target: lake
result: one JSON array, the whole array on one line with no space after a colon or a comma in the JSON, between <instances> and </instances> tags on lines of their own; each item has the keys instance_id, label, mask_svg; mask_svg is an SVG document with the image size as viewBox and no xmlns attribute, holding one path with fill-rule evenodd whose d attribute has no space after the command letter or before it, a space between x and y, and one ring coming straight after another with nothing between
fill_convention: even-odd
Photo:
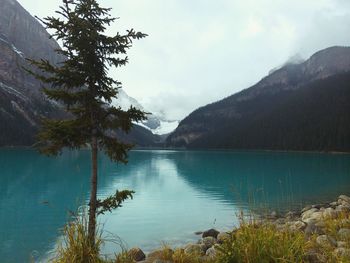
<instances>
[{"instance_id":1,"label":"lake","mask_svg":"<svg viewBox=\"0 0 350 263\"><path fill-rule=\"evenodd\" d=\"M130 153L130 161L128 165L112 163L103 155L99 155L99 182L98 193L100 198L113 194L116 189L132 189L136 192L133 200L129 200L120 208L99 218L100 226L108 236L119 237L127 247L140 246L145 252L160 246L162 242L176 246L198 239L194 232L208 229L213 227L222 230L228 230L237 224L237 213L253 208L268 207L273 210L284 211L308 204L332 201L340 194L350 194L350 155L340 154L261 152L195 151L136 150ZM40 155L33 150L21 148L1 148L0 153L0 257L3 262L28 262L31 257L37 260L44 260L52 250L60 236L60 230L69 218L69 211L77 211L79 206L87 204L89 196L90 164L90 154L88 150L67 152L56 158L50 158ZM120 249L117 244L107 243L102 252L108 255Z\"/></svg>"}]
</instances>

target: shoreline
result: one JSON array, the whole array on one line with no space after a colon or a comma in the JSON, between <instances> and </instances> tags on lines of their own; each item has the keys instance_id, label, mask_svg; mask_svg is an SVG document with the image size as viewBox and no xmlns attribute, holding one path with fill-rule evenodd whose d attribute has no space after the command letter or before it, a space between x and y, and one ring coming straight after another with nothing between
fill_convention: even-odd
<instances>
[{"instance_id":1,"label":"shoreline","mask_svg":"<svg viewBox=\"0 0 350 263\"><path fill-rule=\"evenodd\" d=\"M349 152L337 151L331 151L301 150L281 150L259 149L237 149L215 148L199 148L193 149L195 148L171 147L140 147L136 146L129 151L143 151L147 150L151 151L152 150L177 151L181 152L182 151L199 152L203 151L208 152L225 152L248 153L289 153L312 154L319 154L340 155L350 155L350 150ZM36 150L34 146L22 145L24 146L18 145L6 145L0 147L0 149L29 149ZM81 149L85 150L90 149L87 147Z\"/></svg>"},{"instance_id":2,"label":"shoreline","mask_svg":"<svg viewBox=\"0 0 350 263\"><path fill-rule=\"evenodd\" d=\"M350 197L344 195L340 195L337 200L332 202L319 204L309 205L297 211L290 211L280 215L273 211L270 213L252 218L252 215L248 215L248 220L242 212L241 225L229 231L221 232L215 229L210 229L194 233L201 236L196 243L190 243L182 247L176 248L171 248L167 246L153 250L146 255L141 248L135 247L126 252L135 262L148 263L165 263L180 262L175 259L179 253L182 257L195 258L197 261L192 262L216 262L217 258L222 257L228 243L242 235L242 230L252 228L258 233L260 229L264 230L264 228L275 231L277 236L283 233L289 233L293 236L302 236L309 245L309 247L302 256L303 258L302 262L307 262L314 263L339 262L332 259L336 260L345 259L341 262L350 262Z\"/></svg>"}]
</instances>

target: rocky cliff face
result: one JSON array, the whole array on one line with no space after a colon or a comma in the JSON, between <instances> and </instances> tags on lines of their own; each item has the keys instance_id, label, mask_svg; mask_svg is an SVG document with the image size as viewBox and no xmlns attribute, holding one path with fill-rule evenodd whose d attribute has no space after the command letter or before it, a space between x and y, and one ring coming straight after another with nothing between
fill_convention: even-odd
<instances>
[{"instance_id":1,"label":"rocky cliff face","mask_svg":"<svg viewBox=\"0 0 350 263\"><path fill-rule=\"evenodd\" d=\"M60 47L55 41L49 38L49 35L40 23L34 18L15 0L0 0L0 104L0 145L29 145L34 142L34 135L39 125L41 117L54 117L63 116L64 112L59 108L57 104L51 102L44 97L40 91L41 85L37 80L27 74L22 67L30 67L25 59L30 58L38 59L41 58L46 59L55 64L63 59L53 51Z\"/></svg>"},{"instance_id":2,"label":"rocky cliff face","mask_svg":"<svg viewBox=\"0 0 350 263\"><path fill-rule=\"evenodd\" d=\"M67 116L60 105L50 100L43 95L41 91L41 83L24 71L23 67L30 68L25 58L37 59L47 59L54 65L65 59L54 51L60 48L56 41L50 38L50 36L43 26L33 17L15 0L0 0L0 146L13 145L32 145L35 141L35 137L42 117L55 118L61 118ZM142 146L151 146L159 143L160 137L154 134L147 128L137 126L127 135L121 132L117 134L124 140ZM128 103L128 108L132 103L142 108L138 103L123 92L120 99L115 103L119 104ZM157 118L152 117L144 124L150 126L159 126L160 122ZM31 70L36 71L32 67Z\"/></svg>"},{"instance_id":3,"label":"rocky cliff face","mask_svg":"<svg viewBox=\"0 0 350 263\"><path fill-rule=\"evenodd\" d=\"M290 112L285 106L281 105L282 100L289 108L293 108L297 105L307 112L311 103L321 101L319 96L326 94L339 101L337 108L342 114L346 107L341 98L348 94L349 89L343 85L344 77L333 79L334 86L338 86L342 89L332 91L332 84L327 78L350 71L350 47L331 47L316 53L304 62L297 64L288 64L279 69L275 70L252 87L217 102L198 109L183 120L173 134L169 136L167 141L170 146L201 147L225 147L254 148L254 145L249 143L245 136L249 133L256 138L260 137L260 141L256 143L256 148L271 149L289 149L282 144L273 146L268 134L264 139L259 130L263 126L272 134L272 129L281 130L277 121L273 123L271 127L267 127L267 122L273 118L284 122L283 113L295 122L285 122L285 126L292 130L299 125L303 128L302 123L297 123L296 115ZM319 118L319 122L326 115L330 118L338 118L334 107L327 111L335 115L333 117L327 113L322 113L321 105L317 104L313 113L314 118ZM328 108L336 103L330 99L327 103L327 98L323 98L324 107ZM326 127L322 127L317 133L322 133ZM320 88L315 88L315 81ZM299 118L304 115L301 110ZM272 144L263 144L268 141ZM310 138L310 134L304 138ZM258 130L252 131L253 127ZM281 131L280 137L284 136ZM336 129L338 124L334 123ZM243 140L247 140L244 144Z\"/></svg>"}]
</instances>

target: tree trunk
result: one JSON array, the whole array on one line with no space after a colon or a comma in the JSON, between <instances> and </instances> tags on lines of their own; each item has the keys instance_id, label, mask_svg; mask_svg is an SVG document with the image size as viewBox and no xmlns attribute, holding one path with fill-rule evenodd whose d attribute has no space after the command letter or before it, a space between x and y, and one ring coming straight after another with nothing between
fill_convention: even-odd
<instances>
[{"instance_id":1,"label":"tree trunk","mask_svg":"<svg viewBox=\"0 0 350 263\"><path fill-rule=\"evenodd\" d=\"M96 221L97 199L97 155L98 151L97 144L97 138L93 136L91 146L91 160L92 164L91 185L91 190L89 208L89 212L88 233L88 237L91 245L94 246L95 244Z\"/></svg>"}]
</instances>

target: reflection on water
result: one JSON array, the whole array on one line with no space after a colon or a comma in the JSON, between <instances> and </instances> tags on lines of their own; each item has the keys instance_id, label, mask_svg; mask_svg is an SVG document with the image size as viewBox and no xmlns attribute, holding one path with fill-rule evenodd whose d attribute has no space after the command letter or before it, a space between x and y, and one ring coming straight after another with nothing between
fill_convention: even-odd
<instances>
[{"instance_id":1,"label":"reflection on water","mask_svg":"<svg viewBox=\"0 0 350 263\"><path fill-rule=\"evenodd\" d=\"M136 191L134 199L126 202L123 208L100 217L105 232L120 236L129 247L137 245L146 250L156 247L163 241L172 244L180 244L196 239L194 232L212 227L223 229L230 228L237 222L235 215L237 211L261 204L282 210L298 207L304 204L331 200L341 193L350 194L350 155L339 155L288 153L184 151L133 151L130 155L130 161L127 166L109 162L107 157L100 156L99 196L103 197L111 194L117 189L132 189ZM86 204L89 196L90 158L88 151L68 152L57 158L49 158L41 156L34 151L25 149L0 149L0 257L7 262L27 262L33 250L42 255L52 248L59 235L59 230L68 219L68 211L74 211L82 204ZM108 243L103 252L107 254L112 253L117 249L117 245Z\"/></svg>"}]
</instances>

